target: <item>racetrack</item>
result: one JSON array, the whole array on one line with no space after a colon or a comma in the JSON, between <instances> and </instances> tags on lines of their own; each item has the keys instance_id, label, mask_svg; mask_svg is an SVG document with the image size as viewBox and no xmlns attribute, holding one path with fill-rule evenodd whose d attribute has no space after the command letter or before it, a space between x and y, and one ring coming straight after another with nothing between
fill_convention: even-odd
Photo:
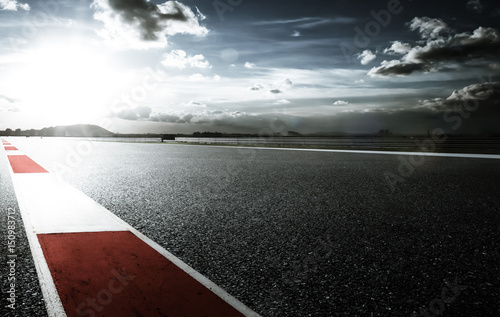
<instances>
[{"instance_id":1,"label":"racetrack","mask_svg":"<svg viewBox=\"0 0 500 317\"><path fill-rule=\"evenodd\" d=\"M111 143L64 140L12 138L14 144L46 168L59 173L61 177L191 266L263 316L407 316L421 307L448 316L497 316L500 308L500 268L499 197L500 161L493 159L436 157L425 157L410 169L404 169L401 164L416 159L406 155L389 155L176 145ZM41 296L34 280L34 269L27 264L18 270L24 277L19 295L29 311L18 316L40 316ZM17 207L7 171L7 162L3 158L0 171L2 184L1 212ZM29 263L29 249L21 248L20 258ZM397 181L388 181L388 175L397 176Z\"/></svg>"}]
</instances>

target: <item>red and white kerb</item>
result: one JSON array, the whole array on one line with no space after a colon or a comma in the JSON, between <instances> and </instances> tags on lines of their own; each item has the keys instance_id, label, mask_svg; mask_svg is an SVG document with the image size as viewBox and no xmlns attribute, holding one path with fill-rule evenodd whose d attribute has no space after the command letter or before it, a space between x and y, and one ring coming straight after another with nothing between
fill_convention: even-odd
<instances>
[{"instance_id":1,"label":"red and white kerb","mask_svg":"<svg viewBox=\"0 0 500 317\"><path fill-rule=\"evenodd\" d=\"M6 140L2 141L10 165L13 183L40 281L49 316L239 316L259 316L257 314L216 285L74 187L62 181L20 151Z\"/></svg>"}]
</instances>

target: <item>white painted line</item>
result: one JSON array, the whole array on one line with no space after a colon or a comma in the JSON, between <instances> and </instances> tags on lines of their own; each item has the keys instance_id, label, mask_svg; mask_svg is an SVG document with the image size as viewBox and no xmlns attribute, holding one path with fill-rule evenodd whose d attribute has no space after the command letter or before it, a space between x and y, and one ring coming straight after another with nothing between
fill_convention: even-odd
<instances>
[{"instance_id":1,"label":"white painted line","mask_svg":"<svg viewBox=\"0 0 500 317\"><path fill-rule=\"evenodd\" d=\"M352 150L319 149L293 148L285 148L263 147L228 146L220 145L221 146L213 145L180 145L183 146L190 146L197 147L195 146L212 147L218 148L239 149L248 149L269 150L292 151L320 152L343 153L369 154L392 155L403 155L408 156L413 155L420 156L443 157L466 158L493 159L500 159L500 155L490 154L478 154L456 153L421 152L416 151L414 152L400 152L392 151Z\"/></svg>"},{"instance_id":2,"label":"white painted line","mask_svg":"<svg viewBox=\"0 0 500 317\"><path fill-rule=\"evenodd\" d=\"M7 155L11 156L12 155L25 155L22 151L18 150L4 150L6 154Z\"/></svg>"}]
</instances>

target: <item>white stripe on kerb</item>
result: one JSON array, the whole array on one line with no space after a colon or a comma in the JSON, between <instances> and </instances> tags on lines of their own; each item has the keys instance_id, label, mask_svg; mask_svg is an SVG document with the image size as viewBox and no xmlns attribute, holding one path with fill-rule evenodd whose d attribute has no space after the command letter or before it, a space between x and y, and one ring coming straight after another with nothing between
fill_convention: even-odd
<instances>
[{"instance_id":1,"label":"white stripe on kerb","mask_svg":"<svg viewBox=\"0 0 500 317\"><path fill-rule=\"evenodd\" d=\"M25 201L25 208L30 217L33 228L36 234L45 233L90 232L103 231L122 231L127 230L126 226L118 222L109 215L107 210L80 191L49 173L31 174L27 174L13 174L13 180L17 191Z\"/></svg>"},{"instance_id":2,"label":"white stripe on kerb","mask_svg":"<svg viewBox=\"0 0 500 317\"><path fill-rule=\"evenodd\" d=\"M15 174L14 174L9 164L10 173L13 180L13 185L18 202L18 204L23 221L26 233L40 284L40 286L47 310L48 317L65 317L67 316L61 301L57 290L53 280L52 275L48 266L37 236L33 228L28 211L27 203L30 197L30 193L24 193L20 191L14 179Z\"/></svg>"}]
</instances>

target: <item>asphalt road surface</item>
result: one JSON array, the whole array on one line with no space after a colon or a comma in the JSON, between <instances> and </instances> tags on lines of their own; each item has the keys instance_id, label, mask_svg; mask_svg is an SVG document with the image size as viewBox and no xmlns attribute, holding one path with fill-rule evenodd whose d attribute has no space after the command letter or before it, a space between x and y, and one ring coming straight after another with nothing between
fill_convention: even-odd
<instances>
[{"instance_id":1,"label":"asphalt road surface","mask_svg":"<svg viewBox=\"0 0 500 317\"><path fill-rule=\"evenodd\" d=\"M165 248L263 316L413 316L500 316L500 160L472 158L416 157L397 155L287 151L265 149L157 144L139 144L30 138L11 138L13 144L43 166L54 172ZM4 153L0 161L0 246L2 282L2 316L44 316L44 306L8 171ZM16 311L6 308L9 286L7 282L7 212L17 208Z\"/></svg>"}]
</instances>

